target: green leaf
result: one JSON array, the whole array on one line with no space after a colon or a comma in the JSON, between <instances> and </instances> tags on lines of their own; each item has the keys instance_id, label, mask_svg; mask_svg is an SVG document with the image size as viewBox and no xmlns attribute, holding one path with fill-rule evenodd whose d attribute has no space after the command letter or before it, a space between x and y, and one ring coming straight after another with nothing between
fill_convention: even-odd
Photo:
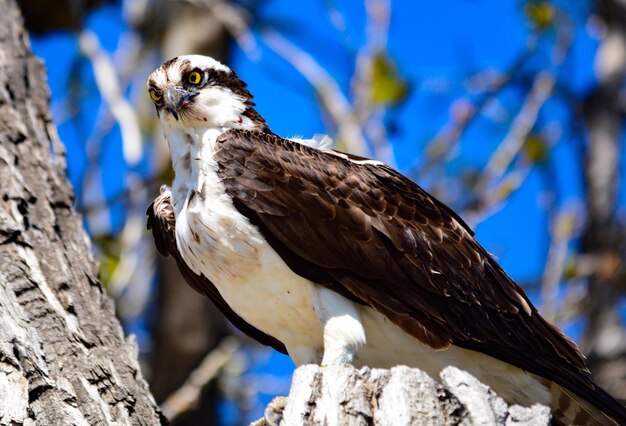
<instances>
[{"instance_id":1,"label":"green leaf","mask_svg":"<svg viewBox=\"0 0 626 426\"><path fill-rule=\"evenodd\" d=\"M100 262L99 276L101 282L105 288L108 288L111 281L113 275L119 264L120 260L119 256L109 252L104 252L101 257Z\"/></svg>"},{"instance_id":2,"label":"green leaf","mask_svg":"<svg viewBox=\"0 0 626 426\"><path fill-rule=\"evenodd\" d=\"M120 260L118 252L118 240L112 235L102 235L95 238L94 242L97 245L101 252L100 260L99 277L101 282L106 289L111 281L112 276L119 264Z\"/></svg>"},{"instance_id":3,"label":"green leaf","mask_svg":"<svg viewBox=\"0 0 626 426\"><path fill-rule=\"evenodd\" d=\"M555 14L555 8L549 1L534 1L527 3L524 7L524 11L532 26L540 29L544 29L553 25Z\"/></svg>"},{"instance_id":4,"label":"green leaf","mask_svg":"<svg viewBox=\"0 0 626 426\"><path fill-rule=\"evenodd\" d=\"M405 99L409 91L409 87L405 80L398 73L394 63L384 50L374 54L372 66L372 75L371 100L374 105L380 106L397 105Z\"/></svg>"},{"instance_id":5,"label":"green leaf","mask_svg":"<svg viewBox=\"0 0 626 426\"><path fill-rule=\"evenodd\" d=\"M525 140L523 149L524 153L530 162L542 164L548 160L549 150L546 142L544 138L539 135L535 134L529 134Z\"/></svg>"},{"instance_id":6,"label":"green leaf","mask_svg":"<svg viewBox=\"0 0 626 426\"><path fill-rule=\"evenodd\" d=\"M563 278L566 280L572 280L578 278L578 269L576 263L578 259L574 257L570 257L566 264L564 269L563 272Z\"/></svg>"}]
</instances>

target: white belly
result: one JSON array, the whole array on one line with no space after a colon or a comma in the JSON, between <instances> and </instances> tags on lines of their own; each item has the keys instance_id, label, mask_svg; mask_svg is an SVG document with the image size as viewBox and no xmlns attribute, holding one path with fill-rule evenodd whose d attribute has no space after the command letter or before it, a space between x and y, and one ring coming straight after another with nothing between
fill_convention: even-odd
<instances>
[{"instance_id":1,"label":"white belly","mask_svg":"<svg viewBox=\"0 0 626 426\"><path fill-rule=\"evenodd\" d=\"M298 352L306 348L317 353L322 350L323 345L321 324L315 311L316 285L293 273L262 237L257 229L233 207L229 198L217 199L206 202L197 194L183 208L177 217L176 230L178 247L184 259L196 273L205 275L217 288L224 299L237 314L260 330L282 341L290 352ZM303 361L308 362L314 361L311 354Z\"/></svg>"}]
</instances>

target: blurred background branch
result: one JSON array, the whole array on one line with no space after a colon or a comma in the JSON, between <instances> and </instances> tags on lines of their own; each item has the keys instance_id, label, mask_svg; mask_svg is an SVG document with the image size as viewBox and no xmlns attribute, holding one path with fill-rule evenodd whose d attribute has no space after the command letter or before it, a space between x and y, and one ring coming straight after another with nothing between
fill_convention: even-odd
<instances>
[{"instance_id":1,"label":"blurred background branch","mask_svg":"<svg viewBox=\"0 0 626 426\"><path fill-rule=\"evenodd\" d=\"M361 130L360 124L347 97L343 94L339 85L325 69L310 55L302 50L275 31L271 30L265 30L263 39L266 44L295 68L313 87L323 106L333 120L333 124L337 127L339 143L345 150L359 155L366 156L371 154Z\"/></svg>"},{"instance_id":2,"label":"blurred background branch","mask_svg":"<svg viewBox=\"0 0 626 426\"><path fill-rule=\"evenodd\" d=\"M588 289L585 302L585 312L588 322L582 341L583 349L587 353L590 366L608 385L607 391L626 396L626 336L623 321L624 272L624 239L626 235L623 222L618 215L618 197L621 181L619 167L624 136L623 132L624 114L624 79L626 75L626 3L620 0L597 1L599 23L603 28L603 38L597 50L593 64L598 84L583 100L583 109L588 131L588 138L583 162L587 216L582 237L581 252L598 258L595 269L588 277Z\"/></svg>"}]
</instances>

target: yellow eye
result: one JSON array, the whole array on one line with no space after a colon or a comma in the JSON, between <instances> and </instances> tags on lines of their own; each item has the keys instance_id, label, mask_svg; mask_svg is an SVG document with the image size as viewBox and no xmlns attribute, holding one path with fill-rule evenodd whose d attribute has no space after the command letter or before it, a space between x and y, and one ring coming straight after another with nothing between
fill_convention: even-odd
<instances>
[{"instance_id":1,"label":"yellow eye","mask_svg":"<svg viewBox=\"0 0 626 426\"><path fill-rule=\"evenodd\" d=\"M155 102L159 102L162 98L162 95L154 89L150 89L149 91L151 99Z\"/></svg>"},{"instance_id":2,"label":"yellow eye","mask_svg":"<svg viewBox=\"0 0 626 426\"><path fill-rule=\"evenodd\" d=\"M202 79L202 77L200 73L196 71L194 71L190 73L187 78L188 82L193 85L196 85L200 83Z\"/></svg>"}]
</instances>

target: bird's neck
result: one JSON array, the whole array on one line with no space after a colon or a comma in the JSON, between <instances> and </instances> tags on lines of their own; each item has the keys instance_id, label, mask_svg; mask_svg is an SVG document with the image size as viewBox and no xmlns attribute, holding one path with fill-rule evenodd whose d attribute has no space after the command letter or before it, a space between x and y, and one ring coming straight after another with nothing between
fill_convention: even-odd
<instances>
[{"instance_id":1,"label":"bird's neck","mask_svg":"<svg viewBox=\"0 0 626 426\"><path fill-rule=\"evenodd\" d=\"M239 128L243 129L260 131L266 133L272 133L265 120L261 115L257 113L252 106L255 105L250 102L246 103L246 108L240 115L237 120L238 121L233 128Z\"/></svg>"},{"instance_id":2,"label":"bird's neck","mask_svg":"<svg viewBox=\"0 0 626 426\"><path fill-rule=\"evenodd\" d=\"M225 128L194 128L190 127L185 129L175 128L165 129L165 135L168 142L172 160L172 164L175 175L172 185L172 199L177 217L185 201L194 192L200 194L205 190L205 178L208 174L216 175L217 165L213 156L216 140L219 135L229 129Z\"/></svg>"},{"instance_id":3,"label":"bird's neck","mask_svg":"<svg viewBox=\"0 0 626 426\"><path fill-rule=\"evenodd\" d=\"M217 180L217 165L214 158L217 137L224 132L233 129L240 129L272 133L264 120L254 109L254 104L251 99L243 100L236 98L226 98L232 103L222 102L221 106L213 105L203 106L203 116L208 119L189 121L179 121L168 115L163 116L161 120L162 127L169 145L175 177L172 183L172 194L175 211L179 211L185 201L193 191L199 194L204 192L218 191L217 184L210 187L206 185L207 180ZM211 196L216 195L207 193L202 195Z\"/></svg>"}]
</instances>

